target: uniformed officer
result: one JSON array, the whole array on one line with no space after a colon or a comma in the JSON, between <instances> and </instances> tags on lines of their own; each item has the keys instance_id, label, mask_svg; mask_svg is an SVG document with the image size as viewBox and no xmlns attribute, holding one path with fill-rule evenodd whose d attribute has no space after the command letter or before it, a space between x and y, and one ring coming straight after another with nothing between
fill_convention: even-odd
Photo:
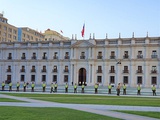
<instances>
[{"instance_id":1,"label":"uniformed officer","mask_svg":"<svg viewBox=\"0 0 160 120\"><path fill-rule=\"evenodd\" d=\"M84 81L81 87L82 87L82 93L84 93L84 86L85 88Z\"/></svg>"},{"instance_id":2,"label":"uniformed officer","mask_svg":"<svg viewBox=\"0 0 160 120\"><path fill-rule=\"evenodd\" d=\"M26 92L26 83L24 81L23 87L23 91Z\"/></svg>"},{"instance_id":3,"label":"uniformed officer","mask_svg":"<svg viewBox=\"0 0 160 120\"><path fill-rule=\"evenodd\" d=\"M117 94L119 97L120 93L121 86L119 82L116 90L117 90Z\"/></svg>"},{"instance_id":4,"label":"uniformed officer","mask_svg":"<svg viewBox=\"0 0 160 120\"><path fill-rule=\"evenodd\" d=\"M141 88L140 84L138 84L137 91L137 95L140 95Z\"/></svg>"},{"instance_id":5,"label":"uniformed officer","mask_svg":"<svg viewBox=\"0 0 160 120\"><path fill-rule=\"evenodd\" d=\"M31 87L32 88L31 92L34 92L34 88L35 86L34 82L32 82Z\"/></svg>"},{"instance_id":6,"label":"uniformed officer","mask_svg":"<svg viewBox=\"0 0 160 120\"><path fill-rule=\"evenodd\" d=\"M57 82L55 82L54 87L54 92L57 92L57 86L58 88Z\"/></svg>"},{"instance_id":7,"label":"uniformed officer","mask_svg":"<svg viewBox=\"0 0 160 120\"><path fill-rule=\"evenodd\" d=\"M19 91L20 83L18 81L16 87L17 85L17 93Z\"/></svg>"},{"instance_id":8,"label":"uniformed officer","mask_svg":"<svg viewBox=\"0 0 160 120\"><path fill-rule=\"evenodd\" d=\"M94 87L95 87L95 94L99 93L98 92L98 84L96 83Z\"/></svg>"},{"instance_id":9,"label":"uniformed officer","mask_svg":"<svg viewBox=\"0 0 160 120\"><path fill-rule=\"evenodd\" d=\"M45 91L46 85L44 81L42 85L43 91L44 93Z\"/></svg>"},{"instance_id":10,"label":"uniformed officer","mask_svg":"<svg viewBox=\"0 0 160 120\"><path fill-rule=\"evenodd\" d=\"M123 95L126 95L126 85L124 83L123 88Z\"/></svg>"},{"instance_id":11,"label":"uniformed officer","mask_svg":"<svg viewBox=\"0 0 160 120\"><path fill-rule=\"evenodd\" d=\"M65 93L68 93L68 84L66 82L65 89Z\"/></svg>"},{"instance_id":12,"label":"uniformed officer","mask_svg":"<svg viewBox=\"0 0 160 120\"><path fill-rule=\"evenodd\" d=\"M77 93L77 84L75 82L74 89L74 93Z\"/></svg>"},{"instance_id":13,"label":"uniformed officer","mask_svg":"<svg viewBox=\"0 0 160 120\"><path fill-rule=\"evenodd\" d=\"M10 82L9 85L9 91L12 91L12 82Z\"/></svg>"},{"instance_id":14,"label":"uniformed officer","mask_svg":"<svg viewBox=\"0 0 160 120\"><path fill-rule=\"evenodd\" d=\"M112 85L110 83L108 86L108 94L111 94Z\"/></svg>"},{"instance_id":15,"label":"uniformed officer","mask_svg":"<svg viewBox=\"0 0 160 120\"><path fill-rule=\"evenodd\" d=\"M154 84L152 88L153 96L156 96L156 88Z\"/></svg>"},{"instance_id":16,"label":"uniformed officer","mask_svg":"<svg viewBox=\"0 0 160 120\"><path fill-rule=\"evenodd\" d=\"M5 89L5 82L3 80L2 85L2 91L6 90Z\"/></svg>"},{"instance_id":17,"label":"uniformed officer","mask_svg":"<svg viewBox=\"0 0 160 120\"><path fill-rule=\"evenodd\" d=\"M50 93L54 92L53 91L54 85L55 84L51 83L51 89Z\"/></svg>"}]
</instances>

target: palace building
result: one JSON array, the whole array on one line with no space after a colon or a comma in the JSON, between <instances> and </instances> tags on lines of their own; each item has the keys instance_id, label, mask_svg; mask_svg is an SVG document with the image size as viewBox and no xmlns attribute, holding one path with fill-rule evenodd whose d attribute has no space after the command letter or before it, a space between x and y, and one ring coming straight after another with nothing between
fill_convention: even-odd
<instances>
[{"instance_id":1,"label":"palace building","mask_svg":"<svg viewBox=\"0 0 160 120\"><path fill-rule=\"evenodd\" d=\"M5 81L10 81L14 84L19 81L22 82L30 82L34 81L36 84L40 84L45 81L49 86L52 82L56 82L60 85L64 85L67 81L69 83L67 84L76 83L80 85L83 83L87 84L89 86L93 85L97 83L104 86L110 84L117 86L118 83L124 83L130 87L135 87L140 84L144 87L150 87L154 84L160 89L160 37L150 37L136 38L135 39L134 34L132 38L122 38L110 39L106 37L105 39L100 39L90 38L86 40L76 40L76 39L56 41L41 41L1 42L0 45L0 82Z\"/></svg>"}]
</instances>

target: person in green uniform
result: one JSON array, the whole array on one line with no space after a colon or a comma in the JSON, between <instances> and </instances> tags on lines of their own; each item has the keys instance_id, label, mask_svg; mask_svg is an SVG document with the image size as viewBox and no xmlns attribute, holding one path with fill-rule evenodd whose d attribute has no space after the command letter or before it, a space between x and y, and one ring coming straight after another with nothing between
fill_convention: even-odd
<instances>
[{"instance_id":1,"label":"person in green uniform","mask_svg":"<svg viewBox=\"0 0 160 120\"><path fill-rule=\"evenodd\" d=\"M2 85L2 91L6 90L5 89L5 82L3 80Z\"/></svg>"},{"instance_id":2,"label":"person in green uniform","mask_svg":"<svg viewBox=\"0 0 160 120\"><path fill-rule=\"evenodd\" d=\"M32 82L31 87L31 89L32 87L31 92L34 92L34 88L35 86L34 82Z\"/></svg>"},{"instance_id":3,"label":"person in green uniform","mask_svg":"<svg viewBox=\"0 0 160 120\"><path fill-rule=\"evenodd\" d=\"M123 88L123 95L126 95L126 85L124 83Z\"/></svg>"},{"instance_id":4,"label":"person in green uniform","mask_svg":"<svg viewBox=\"0 0 160 120\"><path fill-rule=\"evenodd\" d=\"M26 92L26 83L24 81L23 87L23 91Z\"/></svg>"},{"instance_id":5,"label":"person in green uniform","mask_svg":"<svg viewBox=\"0 0 160 120\"><path fill-rule=\"evenodd\" d=\"M99 93L98 92L98 84L96 83L94 87L95 87L95 94Z\"/></svg>"},{"instance_id":6,"label":"person in green uniform","mask_svg":"<svg viewBox=\"0 0 160 120\"><path fill-rule=\"evenodd\" d=\"M54 92L57 92L57 86L58 88L57 82L55 82L54 87Z\"/></svg>"},{"instance_id":7,"label":"person in green uniform","mask_svg":"<svg viewBox=\"0 0 160 120\"><path fill-rule=\"evenodd\" d=\"M17 85L17 91L16 89L17 93L19 91L20 83L18 81L17 83L16 87Z\"/></svg>"},{"instance_id":8,"label":"person in green uniform","mask_svg":"<svg viewBox=\"0 0 160 120\"><path fill-rule=\"evenodd\" d=\"M51 89L50 93L54 92L53 91L54 85L55 84L51 83Z\"/></svg>"},{"instance_id":9,"label":"person in green uniform","mask_svg":"<svg viewBox=\"0 0 160 120\"><path fill-rule=\"evenodd\" d=\"M77 93L77 84L75 82L74 89L74 93Z\"/></svg>"},{"instance_id":10,"label":"person in green uniform","mask_svg":"<svg viewBox=\"0 0 160 120\"><path fill-rule=\"evenodd\" d=\"M45 91L46 85L44 81L42 85L43 91L44 93Z\"/></svg>"},{"instance_id":11,"label":"person in green uniform","mask_svg":"<svg viewBox=\"0 0 160 120\"><path fill-rule=\"evenodd\" d=\"M84 93L84 88L85 86L83 81L81 88L82 86L82 93Z\"/></svg>"},{"instance_id":12,"label":"person in green uniform","mask_svg":"<svg viewBox=\"0 0 160 120\"><path fill-rule=\"evenodd\" d=\"M12 82L10 82L9 85L9 91L12 91Z\"/></svg>"},{"instance_id":13,"label":"person in green uniform","mask_svg":"<svg viewBox=\"0 0 160 120\"><path fill-rule=\"evenodd\" d=\"M140 95L141 93L140 94L141 88L140 84L138 84L137 91L137 95Z\"/></svg>"},{"instance_id":14,"label":"person in green uniform","mask_svg":"<svg viewBox=\"0 0 160 120\"><path fill-rule=\"evenodd\" d=\"M154 84L152 88L153 96L156 96L156 86Z\"/></svg>"},{"instance_id":15,"label":"person in green uniform","mask_svg":"<svg viewBox=\"0 0 160 120\"><path fill-rule=\"evenodd\" d=\"M65 93L68 93L68 84L66 82L65 89Z\"/></svg>"},{"instance_id":16,"label":"person in green uniform","mask_svg":"<svg viewBox=\"0 0 160 120\"><path fill-rule=\"evenodd\" d=\"M112 85L110 83L108 86L108 94L111 94Z\"/></svg>"}]
</instances>

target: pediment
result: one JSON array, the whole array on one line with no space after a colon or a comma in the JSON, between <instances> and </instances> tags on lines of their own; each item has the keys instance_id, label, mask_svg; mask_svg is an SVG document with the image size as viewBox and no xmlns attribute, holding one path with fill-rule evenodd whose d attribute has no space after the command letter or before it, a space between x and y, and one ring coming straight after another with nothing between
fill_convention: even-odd
<instances>
[{"instance_id":1,"label":"pediment","mask_svg":"<svg viewBox=\"0 0 160 120\"><path fill-rule=\"evenodd\" d=\"M79 40L81 41L78 41L70 46L73 47L93 47L95 45L93 44L88 41L84 40Z\"/></svg>"}]
</instances>

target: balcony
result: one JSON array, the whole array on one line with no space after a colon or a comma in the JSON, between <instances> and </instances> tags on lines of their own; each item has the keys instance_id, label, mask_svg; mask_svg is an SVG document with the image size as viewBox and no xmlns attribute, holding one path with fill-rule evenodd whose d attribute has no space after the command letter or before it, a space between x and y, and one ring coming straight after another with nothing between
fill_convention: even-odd
<instances>
[{"instance_id":1,"label":"balcony","mask_svg":"<svg viewBox=\"0 0 160 120\"><path fill-rule=\"evenodd\" d=\"M143 73L143 70L137 70L137 73Z\"/></svg>"},{"instance_id":2,"label":"balcony","mask_svg":"<svg viewBox=\"0 0 160 120\"><path fill-rule=\"evenodd\" d=\"M8 60L11 60L13 58L10 56L9 55Z\"/></svg>"},{"instance_id":3,"label":"balcony","mask_svg":"<svg viewBox=\"0 0 160 120\"><path fill-rule=\"evenodd\" d=\"M128 59L129 57L129 55L124 55L123 57L124 59Z\"/></svg>"},{"instance_id":4,"label":"balcony","mask_svg":"<svg viewBox=\"0 0 160 120\"><path fill-rule=\"evenodd\" d=\"M41 72L47 72L47 70L46 69L42 69Z\"/></svg>"},{"instance_id":5,"label":"balcony","mask_svg":"<svg viewBox=\"0 0 160 120\"><path fill-rule=\"evenodd\" d=\"M137 55L138 60L139 59L142 59L143 57L143 55Z\"/></svg>"},{"instance_id":6,"label":"balcony","mask_svg":"<svg viewBox=\"0 0 160 120\"><path fill-rule=\"evenodd\" d=\"M123 73L129 73L129 70L123 70Z\"/></svg>"},{"instance_id":7,"label":"balcony","mask_svg":"<svg viewBox=\"0 0 160 120\"><path fill-rule=\"evenodd\" d=\"M115 70L111 70L108 72L112 73L115 73Z\"/></svg>"},{"instance_id":8,"label":"balcony","mask_svg":"<svg viewBox=\"0 0 160 120\"><path fill-rule=\"evenodd\" d=\"M57 73L58 70L57 69L53 69L52 72Z\"/></svg>"},{"instance_id":9,"label":"balcony","mask_svg":"<svg viewBox=\"0 0 160 120\"><path fill-rule=\"evenodd\" d=\"M102 59L104 57L102 56L97 56L97 59Z\"/></svg>"},{"instance_id":10,"label":"balcony","mask_svg":"<svg viewBox=\"0 0 160 120\"><path fill-rule=\"evenodd\" d=\"M36 59L36 56L32 56L32 59Z\"/></svg>"},{"instance_id":11,"label":"balcony","mask_svg":"<svg viewBox=\"0 0 160 120\"><path fill-rule=\"evenodd\" d=\"M85 59L85 56L80 56L80 59Z\"/></svg>"},{"instance_id":12,"label":"balcony","mask_svg":"<svg viewBox=\"0 0 160 120\"><path fill-rule=\"evenodd\" d=\"M157 70L151 70L152 75L153 74L157 74Z\"/></svg>"},{"instance_id":13,"label":"balcony","mask_svg":"<svg viewBox=\"0 0 160 120\"><path fill-rule=\"evenodd\" d=\"M25 72L25 69L21 69L20 72Z\"/></svg>"},{"instance_id":14,"label":"balcony","mask_svg":"<svg viewBox=\"0 0 160 120\"><path fill-rule=\"evenodd\" d=\"M43 56L42 59L47 59L47 57L45 56Z\"/></svg>"},{"instance_id":15,"label":"balcony","mask_svg":"<svg viewBox=\"0 0 160 120\"><path fill-rule=\"evenodd\" d=\"M115 59L115 56L110 56L110 59Z\"/></svg>"},{"instance_id":16,"label":"balcony","mask_svg":"<svg viewBox=\"0 0 160 120\"><path fill-rule=\"evenodd\" d=\"M36 72L36 70L35 69L31 69L31 72Z\"/></svg>"},{"instance_id":17,"label":"balcony","mask_svg":"<svg viewBox=\"0 0 160 120\"><path fill-rule=\"evenodd\" d=\"M58 56L53 56L53 59L58 59Z\"/></svg>"},{"instance_id":18,"label":"balcony","mask_svg":"<svg viewBox=\"0 0 160 120\"><path fill-rule=\"evenodd\" d=\"M69 59L69 56L65 56L64 59Z\"/></svg>"},{"instance_id":19,"label":"balcony","mask_svg":"<svg viewBox=\"0 0 160 120\"><path fill-rule=\"evenodd\" d=\"M97 73L102 73L102 70L97 70Z\"/></svg>"},{"instance_id":20,"label":"balcony","mask_svg":"<svg viewBox=\"0 0 160 120\"><path fill-rule=\"evenodd\" d=\"M11 72L11 69L8 69L5 71L10 72Z\"/></svg>"},{"instance_id":21,"label":"balcony","mask_svg":"<svg viewBox=\"0 0 160 120\"><path fill-rule=\"evenodd\" d=\"M26 57L22 56L24 57L21 57L22 60L26 59Z\"/></svg>"},{"instance_id":22,"label":"balcony","mask_svg":"<svg viewBox=\"0 0 160 120\"><path fill-rule=\"evenodd\" d=\"M151 58L157 58L157 55L151 55Z\"/></svg>"},{"instance_id":23,"label":"balcony","mask_svg":"<svg viewBox=\"0 0 160 120\"><path fill-rule=\"evenodd\" d=\"M65 73L69 73L69 70L65 69L67 70L64 70Z\"/></svg>"}]
</instances>

